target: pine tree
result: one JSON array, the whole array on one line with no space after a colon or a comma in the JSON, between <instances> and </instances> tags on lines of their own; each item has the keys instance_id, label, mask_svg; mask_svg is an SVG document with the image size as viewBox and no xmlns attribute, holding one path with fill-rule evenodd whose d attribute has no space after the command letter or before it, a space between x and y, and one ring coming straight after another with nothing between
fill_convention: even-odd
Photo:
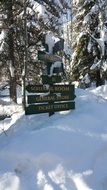
<instances>
[{"instance_id":1,"label":"pine tree","mask_svg":"<svg viewBox=\"0 0 107 190\"><path fill-rule=\"evenodd\" d=\"M105 49L104 46L104 40L101 34L105 35L106 31L104 28L105 28L104 21L106 21L106 18L104 18L105 13L104 13L106 9L104 1L97 1L92 0L88 1L81 0L83 1L77 1L79 2L74 1L74 7L73 7L75 18L74 16L73 27L74 28L73 35L76 39L77 38L76 42L73 42L73 47L74 51L72 59L72 75L74 80L79 80L77 81L85 82L86 76L89 76L90 80L90 82L93 81L97 81L97 83L99 79L99 85L103 84L101 77L99 78L101 71L102 67L94 67L93 71L92 69L92 65L97 63L101 63L102 61ZM76 9L78 5L79 9Z\"/></svg>"}]
</instances>

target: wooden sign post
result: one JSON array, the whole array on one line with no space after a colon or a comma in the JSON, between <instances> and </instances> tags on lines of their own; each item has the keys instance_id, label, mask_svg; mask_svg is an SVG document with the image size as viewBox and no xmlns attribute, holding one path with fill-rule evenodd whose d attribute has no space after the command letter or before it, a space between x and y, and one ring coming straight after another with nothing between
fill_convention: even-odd
<instances>
[{"instance_id":1,"label":"wooden sign post","mask_svg":"<svg viewBox=\"0 0 107 190\"><path fill-rule=\"evenodd\" d=\"M69 85L59 84L57 83L61 83L61 77L60 73L63 72L63 69L59 67L60 68L56 68L55 72L51 73L50 74L52 63L58 61L62 63L62 58L56 55L53 55L42 51L38 51L38 59L42 61L46 61L47 63L47 75L42 75L42 84L40 85L30 85L26 86L26 90L30 93L35 93L33 94L29 94L27 97L27 101L28 105L25 109L25 114L27 115L32 114L49 113L49 116L53 115L54 113L55 112L68 110L73 109L75 109L75 104L74 100L76 96L75 95L75 90L74 85ZM53 50L56 51L56 50L57 49ZM39 92L39 96L38 94Z\"/></svg>"}]
</instances>

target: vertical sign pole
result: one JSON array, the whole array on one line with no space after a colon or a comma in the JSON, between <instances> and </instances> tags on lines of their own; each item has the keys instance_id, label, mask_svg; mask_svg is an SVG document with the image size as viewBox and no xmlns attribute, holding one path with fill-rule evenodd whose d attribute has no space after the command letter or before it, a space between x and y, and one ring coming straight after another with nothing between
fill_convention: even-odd
<instances>
[{"instance_id":1,"label":"vertical sign pole","mask_svg":"<svg viewBox=\"0 0 107 190\"><path fill-rule=\"evenodd\" d=\"M47 75L50 75L50 69L52 64L53 63L49 62L47 64ZM55 113L53 112L49 112L49 117L53 115ZM51 84L50 86L49 84L49 90L50 88ZM51 103L53 103L52 101ZM51 95L51 92L50 93Z\"/></svg>"}]
</instances>

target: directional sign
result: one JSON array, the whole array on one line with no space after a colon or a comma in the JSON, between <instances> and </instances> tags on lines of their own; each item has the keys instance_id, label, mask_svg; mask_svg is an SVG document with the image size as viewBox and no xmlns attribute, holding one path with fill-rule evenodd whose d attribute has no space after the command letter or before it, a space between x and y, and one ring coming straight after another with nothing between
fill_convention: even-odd
<instances>
[{"instance_id":1,"label":"directional sign","mask_svg":"<svg viewBox=\"0 0 107 190\"><path fill-rule=\"evenodd\" d=\"M42 75L42 82L43 84L47 84L60 83L61 81L61 76L59 75L60 76L56 75L50 76L46 75Z\"/></svg>"},{"instance_id":2,"label":"directional sign","mask_svg":"<svg viewBox=\"0 0 107 190\"><path fill-rule=\"evenodd\" d=\"M53 62L60 61L62 62L62 57L61 57L57 55L49 54L43 51L38 51L38 60L49 62Z\"/></svg>"},{"instance_id":3,"label":"directional sign","mask_svg":"<svg viewBox=\"0 0 107 190\"><path fill-rule=\"evenodd\" d=\"M50 86L40 85L28 85L27 87L26 85L26 89L28 92L35 93L45 93L50 91L52 93L70 93L74 94L74 88L75 90L74 85L53 85L49 87Z\"/></svg>"},{"instance_id":4,"label":"directional sign","mask_svg":"<svg viewBox=\"0 0 107 190\"><path fill-rule=\"evenodd\" d=\"M51 94L43 96L41 95L42 96L38 95L28 95L28 104L37 103L50 102L54 101L52 102L63 101L74 100L75 99L75 95L69 94L55 95L57 94Z\"/></svg>"},{"instance_id":5,"label":"directional sign","mask_svg":"<svg viewBox=\"0 0 107 190\"><path fill-rule=\"evenodd\" d=\"M67 102L65 103L60 103L46 104L31 105L30 104L27 108L26 106L25 113L26 115L33 114L45 113L52 112L63 111L73 109L75 109L75 102Z\"/></svg>"}]
</instances>

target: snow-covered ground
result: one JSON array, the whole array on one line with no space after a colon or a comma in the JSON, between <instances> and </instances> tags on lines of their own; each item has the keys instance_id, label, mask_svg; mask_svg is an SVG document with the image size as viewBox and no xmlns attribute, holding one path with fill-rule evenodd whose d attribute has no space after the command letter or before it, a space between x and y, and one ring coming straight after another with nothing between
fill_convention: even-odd
<instances>
[{"instance_id":1,"label":"snow-covered ground","mask_svg":"<svg viewBox=\"0 0 107 190\"><path fill-rule=\"evenodd\" d=\"M94 89L82 90L76 88L76 110L56 113L52 117L48 117L48 114L33 115L25 116L21 109L20 105L18 106L9 103L8 97L0 99L0 112L13 113L12 117L0 122L1 133L0 136L0 190L107 190L107 119L107 85ZM2 130L7 129L6 134Z\"/></svg>"}]
</instances>

